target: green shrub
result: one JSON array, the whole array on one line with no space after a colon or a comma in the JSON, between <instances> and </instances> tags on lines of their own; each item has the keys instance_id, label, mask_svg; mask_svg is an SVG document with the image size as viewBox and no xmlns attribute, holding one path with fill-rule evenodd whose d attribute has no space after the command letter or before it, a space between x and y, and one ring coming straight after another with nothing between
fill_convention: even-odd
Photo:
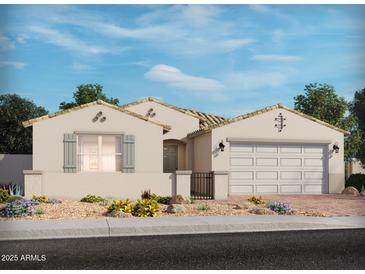
<instances>
[{"instance_id":1,"label":"green shrub","mask_svg":"<svg viewBox=\"0 0 365 274\"><path fill-rule=\"evenodd\" d=\"M39 202L30 201L23 199L19 199L21 200L16 200L5 205L7 206L0 210L0 215L7 217L11 217L26 216L31 215L33 212L33 206Z\"/></svg>"},{"instance_id":2,"label":"green shrub","mask_svg":"<svg viewBox=\"0 0 365 274\"><path fill-rule=\"evenodd\" d=\"M108 208L108 212L115 212L120 211L126 213L132 213L132 205L129 199L125 199L127 200L114 200L110 206Z\"/></svg>"},{"instance_id":3,"label":"green shrub","mask_svg":"<svg viewBox=\"0 0 365 274\"><path fill-rule=\"evenodd\" d=\"M97 196L88 194L88 195L84 197L80 200L81 202L92 203L104 203L105 201L105 199L100 196Z\"/></svg>"},{"instance_id":4,"label":"green shrub","mask_svg":"<svg viewBox=\"0 0 365 274\"><path fill-rule=\"evenodd\" d=\"M265 204L266 203L264 199L260 196L259 197L253 196L249 198L248 197L248 201L256 205L263 204Z\"/></svg>"},{"instance_id":5,"label":"green shrub","mask_svg":"<svg viewBox=\"0 0 365 274\"><path fill-rule=\"evenodd\" d=\"M209 209L208 205L206 204L198 204L196 208L197 210L202 211L208 211Z\"/></svg>"},{"instance_id":6,"label":"green shrub","mask_svg":"<svg viewBox=\"0 0 365 274\"><path fill-rule=\"evenodd\" d=\"M12 202L16 200L20 200L24 199L23 196L17 195L12 195L14 196L10 196L7 201L8 203Z\"/></svg>"},{"instance_id":7,"label":"green shrub","mask_svg":"<svg viewBox=\"0 0 365 274\"><path fill-rule=\"evenodd\" d=\"M46 203L48 199L49 198L45 195L38 196L34 195L32 195L32 199L33 201L37 201L41 203Z\"/></svg>"},{"instance_id":8,"label":"green shrub","mask_svg":"<svg viewBox=\"0 0 365 274\"><path fill-rule=\"evenodd\" d=\"M1 188L0 189L0 203L4 203L7 202L8 199L10 195L9 196L9 191L5 189Z\"/></svg>"},{"instance_id":9,"label":"green shrub","mask_svg":"<svg viewBox=\"0 0 365 274\"><path fill-rule=\"evenodd\" d=\"M158 212L159 205L157 201L153 199L140 199L142 200L137 200L132 209L132 215L138 217L155 217L157 214L157 210Z\"/></svg>"},{"instance_id":10,"label":"green shrub","mask_svg":"<svg viewBox=\"0 0 365 274\"><path fill-rule=\"evenodd\" d=\"M346 181L346 182L345 186L348 187L350 186L355 187L360 193L365 187L365 174L362 174L358 173L356 174L352 174Z\"/></svg>"},{"instance_id":11,"label":"green shrub","mask_svg":"<svg viewBox=\"0 0 365 274\"><path fill-rule=\"evenodd\" d=\"M37 215L41 215L45 213L44 209L40 207L36 208L34 213Z\"/></svg>"},{"instance_id":12,"label":"green shrub","mask_svg":"<svg viewBox=\"0 0 365 274\"><path fill-rule=\"evenodd\" d=\"M166 204L166 205L170 204L170 202L172 198L171 196L165 196L161 197L158 197L157 202L161 204Z\"/></svg>"}]
</instances>

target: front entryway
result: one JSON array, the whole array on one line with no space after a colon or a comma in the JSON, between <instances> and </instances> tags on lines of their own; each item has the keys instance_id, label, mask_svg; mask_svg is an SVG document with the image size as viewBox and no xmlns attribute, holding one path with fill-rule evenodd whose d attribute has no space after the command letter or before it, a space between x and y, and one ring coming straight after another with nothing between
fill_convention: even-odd
<instances>
[{"instance_id":1,"label":"front entryway","mask_svg":"<svg viewBox=\"0 0 365 274\"><path fill-rule=\"evenodd\" d=\"M326 146L322 144L295 144L285 143L281 144L275 143L271 144L259 143L232 142L230 148L230 174L229 191L230 195L251 194L311 194L328 193L326 170Z\"/></svg>"},{"instance_id":2,"label":"front entryway","mask_svg":"<svg viewBox=\"0 0 365 274\"><path fill-rule=\"evenodd\" d=\"M164 145L163 148L163 171L164 173L168 173L175 172L178 168L178 157L177 159L178 153L178 145Z\"/></svg>"}]
</instances>

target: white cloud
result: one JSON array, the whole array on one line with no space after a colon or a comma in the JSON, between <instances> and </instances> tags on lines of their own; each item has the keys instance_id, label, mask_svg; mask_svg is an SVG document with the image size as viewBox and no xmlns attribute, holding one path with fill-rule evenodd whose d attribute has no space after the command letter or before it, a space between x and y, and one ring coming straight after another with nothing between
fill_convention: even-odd
<instances>
[{"instance_id":1,"label":"white cloud","mask_svg":"<svg viewBox=\"0 0 365 274\"><path fill-rule=\"evenodd\" d=\"M159 64L152 67L145 75L146 78L152 81L162 82L167 84L170 87L176 88L193 91L217 91L222 89L223 85L219 81L212 79L201 77L194 76L186 74L174 67L162 64Z\"/></svg>"},{"instance_id":2,"label":"white cloud","mask_svg":"<svg viewBox=\"0 0 365 274\"><path fill-rule=\"evenodd\" d=\"M211 22L212 19L218 15L220 11L218 7L209 5L188 5L186 6L182 6L181 13L182 19L191 24L202 26L207 24Z\"/></svg>"},{"instance_id":3,"label":"white cloud","mask_svg":"<svg viewBox=\"0 0 365 274\"><path fill-rule=\"evenodd\" d=\"M0 33L0 51L6 51L4 50L14 49L15 47L14 43L7 37L5 36Z\"/></svg>"},{"instance_id":4,"label":"white cloud","mask_svg":"<svg viewBox=\"0 0 365 274\"><path fill-rule=\"evenodd\" d=\"M59 31L47 27L35 26L31 26L30 29L31 31L40 35L44 39L48 42L53 44L73 51L77 51L81 53L88 54L97 54L112 53L116 53L118 49L108 49L103 47L87 44L81 40L68 34L59 32Z\"/></svg>"},{"instance_id":5,"label":"white cloud","mask_svg":"<svg viewBox=\"0 0 365 274\"><path fill-rule=\"evenodd\" d=\"M80 71L91 70L92 68L92 67L86 64L78 63L79 62L74 62L71 67L72 69L76 71Z\"/></svg>"},{"instance_id":6,"label":"white cloud","mask_svg":"<svg viewBox=\"0 0 365 274\"><path fill-rule=\"evenodd\" d=\"M270 6L261 4L257 4L255 5L250 5L250 8L254 11L258 13L267 14L269 14L278 18L281 19L285 20L293 24L297 24L297 20L295 18L280 11L277 7L273 8Z\"/></svg>"},{"instance_id":7,"label":"white cloud","mask_svg":"<svg viewBox=\"0 0 365 274\"><path fill-rule=\"evenodd\" d=\"M27 64L21 62L9 61L0 61L0 67L5 66L11 66L17 69L21 69L25 67L24 66Z\"/></svg>"},{"instance_id":8,"label":"white cloud","mask_svg":"<svg viewBox=\"0 0 365 274\"><path fill-rule=\"evenodd\" d=\"M302 56L286 55L268 54L262 54L260 55L255 55L251 58L254 60L259 61L264 61L289 62L294 62L302 60L303 58Z\"/></svg>"},{"instance_id":9,"label":"white cloud","mask_svg":"<svg viewBox=\"0 0 365 274\"><path fill-rule=\"evenodd\" d=\"M230 39L228 40L223 40L221 44L224 49L228 51L232 51L243 47L250 44L255 43L255 40L253 39Z\"/></svg>"},{"instance_id":10,"label":"white cloud","mask_svg":"<svg viewBox=\"0 0 365 274\"><path fill-rule=\"evenodd\" d=\"M237 71L235 72L230 72L226 77L225 82L226 82L235 87L239 87L239 89L244 90L253 90L267 87L276 88L282 86L287 83L288 79L287 74L281 71L262 72L262 71Z\"/></svg>"},{"instance_id":11,"label":"white cloud","mask_svg":"<svg viewBox=\"0 0 365 274\"><path fill-rule=\"evenodd\" d=\"M16 38L16 41L19 43L24 44L29 37L28 36L23 34L19 34Z\"/></svg>"}]
</instances>

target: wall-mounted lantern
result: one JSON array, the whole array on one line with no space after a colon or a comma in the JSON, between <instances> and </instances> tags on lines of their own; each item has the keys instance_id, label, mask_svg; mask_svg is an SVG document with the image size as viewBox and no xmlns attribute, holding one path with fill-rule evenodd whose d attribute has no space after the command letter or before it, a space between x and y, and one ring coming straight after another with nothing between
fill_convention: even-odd
<instances>
[{"instance_id":1,"label":"wall-mounted lantern","mask_svg":"<svg viewBox=\"0 0 365 274\"><path fill-rule=\"evenodd\" d=\"M338 143L335 143L333 146L333 150L335 153L339 153L339 148Z\"/></svg>"},{"instance_id":2,"label":"wall-mounted lantern","mask_svg":"<svg viewBox=\"0 0 365 274\"><path fill-rule=\"evenodd\" d=\"M219 148L221 152L223 152L225 147L224 142L223 144L223 139L219 144Z\"/></svg>"}]
</instances>

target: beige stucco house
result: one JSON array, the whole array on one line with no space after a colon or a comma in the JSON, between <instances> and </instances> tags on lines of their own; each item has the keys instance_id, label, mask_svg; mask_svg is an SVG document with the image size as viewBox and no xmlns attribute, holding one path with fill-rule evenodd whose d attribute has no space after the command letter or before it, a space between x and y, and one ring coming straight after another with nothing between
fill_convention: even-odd
<instances>
[{"instance_id":1,"label":"beige stucco house","mask_svg":"<svg viewBox=\"0 0 365 274\"><path fill-rule=\"evenodd\" d=\"M25 195L42 194L58 197L78 198L89 193L105 196L125 198L137 198L143 190L148 189L160 195L179 195L190 196L192 188L196 187L194 174L212 174L211 178L213 197L217 199L224 199L231 195L256 194L305 194L338 193L344 188L344 136L347 132L309 116L305 115L279 104L251 113L228 119L223 117L170 105L150 97L119 107L98 101L53 114L30 120L23 123L25 127L33 126L33 169L25 172Z\"/></svg>"}]
</instances>

